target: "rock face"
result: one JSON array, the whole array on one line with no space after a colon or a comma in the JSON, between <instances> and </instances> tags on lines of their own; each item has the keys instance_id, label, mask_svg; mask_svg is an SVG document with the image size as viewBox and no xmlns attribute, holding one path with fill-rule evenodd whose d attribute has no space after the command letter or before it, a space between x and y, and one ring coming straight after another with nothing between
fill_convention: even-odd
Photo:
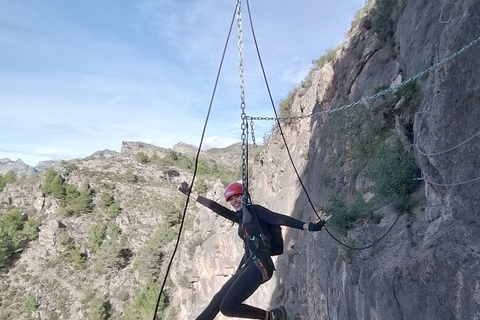
<instances>
[{"instance_id":1,"label":"rock face","mask_svg":"<svg viewBox=\"0 0 480 320\"><path fill-rule=\"evenodd\" d=\"M19 159L15 161L13 161L9 159L3 158L5 159L0 159L0 174L4 175L5 174L9 171L11 170L19 177L24 175L27 176L35 174L37 171L36 169L26 164L21 160Z\"/></svg>"},{"instance_id":2,"label":"rock face","mask_svg":"<svg viewBox=\"0 0 480 320\"><path fill-rule=\"evenodd\" d=\"M416 79L415 85L401 87L397 92L341 111L295 121L282 127L290 152L315 208L328 207L330 195L340 195L352 202L358 192L368 201L375 195L370 193L371 184L362 168L370 163L359 156L361 147L368 149L377 142L366 133L372 131L380 133L389 127L408 153L413 154L423 180L416 192L410 196L408 209L399 210L390 205L376 208L372 217L360 220L345 234L329 231L341 241L355 247L367 246L383 236L401 214L391 232L377 244L368 250L356 251L343 247L325 232L311 234L296 230L285 229L285 254L279 257L274 278L260 288L248 301L264 309L285 305L292 319L446 319L480 319L480 234L479 219L480 147L478 143L480 87L480 43L476 43L456 57ZM335 63L328 63L313 73L305 85L295 92L291 113L298 116L327 111L369 96L412 77L455 52L480 36L480 13L477 0L467 0L448 5L450 16L447 23L440 22L439 18L445 5L443 1L380 1L347 36L346 41L336 54ZM269 140L254 167L251 191L254 202L303 220L317 220L292 168L282 139L277 130ZM189 288L179 294L183 319L193 319L226 280L224 269L235 267L230 252L238 252L238 247L232 247L212 261L212 248L221 248L220 236L230 243L239 242L234 235L227 235L211 221L205 225L199 225L199 230L212 230L210 239L196 248L190 259L201 265L206 272L199 270L189 273ZM213 219L208 214L201 219Z\"/></svg>"},{"instance_id":3,"label":"rock face","mask_svg":"<svg viewBox=\"0 0 480 320\"><path fill-rule=\"evenodd\" d=\"M122 154L135 155L139 152L144 152L147 156L151 156L156 155L162 157L167 151L168 153L168 149L163 148L159 147L149 144L141 142L123 141L122 143L121 152Z\"/></svg>"}]
</instances>

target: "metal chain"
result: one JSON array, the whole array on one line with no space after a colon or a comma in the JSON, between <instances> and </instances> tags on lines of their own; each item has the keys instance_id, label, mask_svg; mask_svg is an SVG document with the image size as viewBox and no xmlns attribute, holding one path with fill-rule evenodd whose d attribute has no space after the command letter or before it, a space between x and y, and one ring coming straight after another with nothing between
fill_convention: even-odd
<instances>
[{"instance_id":1,"label":"metal chain","mask_svg":"<svg viewBox=\"0 0 480 320\"><path fill-rule=\"evenodd\" d=\"M240 88L240 97L241 101L240 105L241 109L241 115L242 123L241 128L242 132L241 136L242 142L242 184L243 190L242 197L242 201L244 204L248 204L248 200L247 167L248 163L247 162L248 142L246 134L247 126L247 117L245 111L246 106L245 103L245 95L244 76L243 53L243 32L242 25L241 4L241 0L237 0L237 16L236 14L237 24L238 46L239 52L238 56L239 60Z\"/></svg>"},{"instance_id":2,"label":"metal chain","mask_svg":"<svg viewBox=\"0 0 480 320\"><path fill-rule=\"evenodd\" d=\"M252 119L250 122L250 128L252 139L253 147L256 148L257 146L255 138L254 129L254 123Z\"/></svg>"},{"instance_id":3,"label":"metal chain","mask_svg":"<svg viewBox=\"0 0 480 320\"><path fill-rule=\"evenodd\" d=\"M404 86L416 80L426 74L438 68L444 64L452 60L465 51L480 41L480 36L478 38L470 42L470 43L446 58L434 64L425 70L421 72L413 77L406 80L397 85L392 86L371 96L363 98L355 102L337 108L333 108L329 110L325 111L320 111L309 115L288 117L279 117L278 120L283 121L297 120L309 118L318 118L323 115L341 111L355 106L360 105L371 100L375 100ZM247 118L250 120L263 120L270 121L277 119L274 117L254 117L248 116Z\"/></svg>"}]
</instances>

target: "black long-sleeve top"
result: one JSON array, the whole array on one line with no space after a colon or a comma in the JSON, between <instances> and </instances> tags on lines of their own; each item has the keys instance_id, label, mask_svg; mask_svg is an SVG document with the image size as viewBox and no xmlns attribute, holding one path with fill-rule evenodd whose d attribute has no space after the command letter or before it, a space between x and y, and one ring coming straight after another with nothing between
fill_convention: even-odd
<instances>
[{"instance_id":1,"label":"black long-sleeve top","mask_svg":"<svg viewBox=\"0 0 480 320\"><path fill-rule=\"evenodd\" d=\"M265 233L269 224L281 226L281 225L291 227L297 229L303 229L304 222L294 218L273 212L262 206L258 205L252 205L251 208L256 217L262 233ZM242 221L243 215L242 210L236 212L221 205L214 201L198 195L197 202L198 202L223 217L235 223L239 223L238 234L241 239L244 240L244 231L242 227ZM245 246L245 255L248 256L248 246Z\"/></svg>"}]
</instances>

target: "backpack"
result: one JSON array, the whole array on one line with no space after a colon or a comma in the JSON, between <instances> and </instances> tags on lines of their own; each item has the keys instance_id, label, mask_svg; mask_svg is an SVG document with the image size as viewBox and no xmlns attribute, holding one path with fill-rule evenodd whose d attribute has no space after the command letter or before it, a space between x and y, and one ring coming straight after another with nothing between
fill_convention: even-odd
<instances>
[{"instance_id":1,"label":"backpack","mask_svg":"<svg viewBox=\"0 0 480 320\"><path fill-rule=\"evenodd\" d=\"M284 248L284 242L281 229L281 226L274 225L267 222L267 229L265 233L260 233L260 237L262 240L264 245L271 248L270 252L270 256L274 256L283 254ZM256 230L261 230L259 223L255 214L253 220L257 226ZM244 230L245 234L248 233Z\"/></svg>"},{"instance_id":2,"label":"backpack","mask_svg":"<svg viewBox=\"0 0 480 320\"><path fill-rule=\"evenodd\" d=\"M270 234L271 250L270 256L274 256L283 254L284 246L284 242L281 229L281 226L274 225L272 224L268 224L268 230Z\"/></svg>"}]
</instances>

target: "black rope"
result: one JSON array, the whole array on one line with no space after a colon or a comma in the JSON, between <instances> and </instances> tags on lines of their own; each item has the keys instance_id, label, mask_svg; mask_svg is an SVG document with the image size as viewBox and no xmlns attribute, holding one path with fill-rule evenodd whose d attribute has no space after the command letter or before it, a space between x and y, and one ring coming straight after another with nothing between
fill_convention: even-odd
<instances>
[{"instance_id":1,"label":"black rope","mask_svg":"<svg viewBox=\"0 0 480 320\"><path fill-rule=\"evenodd\" d=\"M210 114L218 83L226 52L232 29L233 24L235 20L235 16L237 9L237 5L236 5L230 26L228 34L222 55L221 62L217 74L214 87L209 105L209 107L201 137L200 143L197 152L194 169L193 177L188 191L187 198L183 214L175 247L167 269L165 277L162 284L160 292L158 297L154 315L153 320L156 320L158 310L160 303L161 298L173 260L177 251L179 245L181 233L182 231L190 197L189 198L196 177L197 171L197 166L200 153Z\"/></svg>"},{"instance_id":2,"label":"black rope","mask_svg":"<svg viewBox=\"0 0 480 320\"><path fill-rule=\"evenodd\" d=\"M249 18L254 42L262 71L270 100L275 116L279 130L280 134L281 135L287 152L297 177L313 210L318 218L322 220L315 208L312 202L304 184L301 178L295 165L288 146L280 123L272 96L268 82L257 42L253 24L248 0L246 0ZM400 215L399 215L388 231L379 239L372 244L368 246L360 248L355 248L347 245L336 238L331 234L329 230L325 227L325 229L330 236L339 243L344 246L350 249L355 250L364 250L369 248L373 246L382 240L391 230L399 219Z\"/></svg>"}]
</instances>

